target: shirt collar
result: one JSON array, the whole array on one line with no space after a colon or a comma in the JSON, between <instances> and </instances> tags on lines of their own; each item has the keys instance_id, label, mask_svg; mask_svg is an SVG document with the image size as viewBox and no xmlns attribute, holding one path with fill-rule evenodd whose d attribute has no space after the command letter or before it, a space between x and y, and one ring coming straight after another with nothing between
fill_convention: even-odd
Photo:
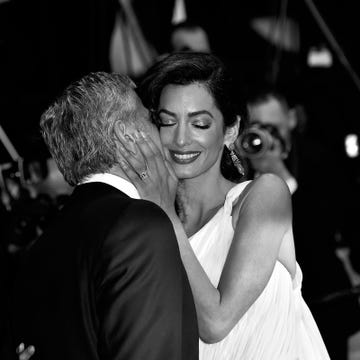
<instances>
[{"instance_id":1,"label":"shirt collar","mask_svg":"<svg viewBox=\"0 0 360 360\"><path fill-rule=\"evenodd\" d=\"M81 183L82 184L90 183L95 182L99 182L107 184L114 187L134 199L140 199L139 193L138 192L135 186L127 180L124 179L118 176L108 173L101 173L97 174L94 174L87 177L86 180Z\"/></svg>"}]
</instances>

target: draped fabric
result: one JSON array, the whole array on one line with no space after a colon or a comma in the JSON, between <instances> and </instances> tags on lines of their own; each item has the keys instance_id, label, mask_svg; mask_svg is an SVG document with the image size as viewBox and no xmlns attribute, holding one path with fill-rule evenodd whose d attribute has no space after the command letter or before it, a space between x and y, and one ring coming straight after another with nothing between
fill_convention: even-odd
<instances>
[{"instance_id":1,"label":"draped fabric","mask_svg":"<svg viewBox=\"0 0 360 360\"><path fill-rule=\"evenodd\" d=\"M233 360L237 359L246 360L315 360L330 359L316 324L301 294L302 273L298 264L294 280L283 265L277 260L269 281L261 294L224 340L214 344L206 344L199 340L199 354L201 360ZM249 182L244 182L233 187L227 195L224 205L208 223L189 239L195 253L214 286L218 285L221 274L234 234L231 215L233 202L240 194Z\"/></svg>"}]
</instances>

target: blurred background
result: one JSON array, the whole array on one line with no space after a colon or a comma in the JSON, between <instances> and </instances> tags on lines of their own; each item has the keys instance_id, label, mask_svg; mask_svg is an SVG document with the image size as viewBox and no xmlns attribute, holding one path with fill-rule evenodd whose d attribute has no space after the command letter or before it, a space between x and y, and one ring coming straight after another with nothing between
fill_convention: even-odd
<instances>
[{"instance_id":1,"label":"blurred background","mask_svg":"<svg viewBox=\"0 0 360 360\"><path fill-rule=\"evenodd\" d=\"M293 209L298 221L298 234L295 238L299 261L304 273L304 296L313 311L328 347L338 340L340 347L348 344L347 359L360 359L359 317L353 315L359 306L360 262L360 164L359 147L360 125L360 54L357 50L359 23L355 0L341 2L325 0L246 0L240 1L191 0L63 0L59 2L40 0L0 0L0 170L1 200L0 204L1 280L5 287L10 286L22 253L34 242L65 201L72 189L64 182L41 139L38 125L41 114L69 83L92 71L123 72L139 82L145 70L158 58L174 50L196 50L213 52L227 64L235 79L237 96L241 102L256 84L265 82L285 87L288 94L306 113L301 137L306 177L299 181L298 208ZM333 359L344 359L335 350Z\"/></svg>"}]
</instances>

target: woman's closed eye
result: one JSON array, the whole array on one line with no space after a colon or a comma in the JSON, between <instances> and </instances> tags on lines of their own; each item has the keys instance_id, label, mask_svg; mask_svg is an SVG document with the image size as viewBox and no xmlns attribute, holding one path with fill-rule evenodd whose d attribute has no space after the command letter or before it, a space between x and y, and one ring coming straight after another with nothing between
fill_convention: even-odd
<instances>
[{"instance_id":1,"label":"woman's closed eye","mask_svg":"<svg viewBox=\"0 0 360 360\"><path fill-rule=\"evenodd\" d=\"M168 116L165 116L161 114L158 118L159 122L159 125L163 127L166 126L172 126L176 124L176 120L175 119Z\"/></svg>"},{"instance_id":2,"label":"woman's closed eye","mask_svg":"<svg viewBox=\"0 0 360 360\"><path fill-rule=\"evenodd\" d=\"M160 113L158 116L158 122L161 128L162 127L167 127L177 125L178 121L176 118L165 113ZM210 119L204 118L195 118L191 119L192 118L188 119L190 125L198 129L202 129L203 130L207 129L211 127L212 122Z\"/></svg>"},{"instance_id":3,"label":"woman's closed eye","mask_svg":"<svg viewBox=\"0 0 360 360\"><path fill-rule=\"evenodd\" d=\"M205 120L194 120L192 123L192 124L195 128L204 129L209 129L211 125L211 121Z\"/></svg>"}]
</instances>

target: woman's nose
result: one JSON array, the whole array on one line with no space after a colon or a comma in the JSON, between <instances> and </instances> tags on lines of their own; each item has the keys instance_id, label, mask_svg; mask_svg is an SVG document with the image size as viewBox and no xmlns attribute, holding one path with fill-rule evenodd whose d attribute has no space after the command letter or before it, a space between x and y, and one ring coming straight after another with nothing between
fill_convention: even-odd
<instances>
[{"instance_id":1,"label":"woman's nose","mask_svg":"<svg viewBox=\"0 0 360 360\"><path fill-rule=\"evenodd\" d=\"M175 144L181 147L188 145L191 141L190 135L186 125L180 124L177 128L175 136Z\"/></svg>"}]
</instances>

